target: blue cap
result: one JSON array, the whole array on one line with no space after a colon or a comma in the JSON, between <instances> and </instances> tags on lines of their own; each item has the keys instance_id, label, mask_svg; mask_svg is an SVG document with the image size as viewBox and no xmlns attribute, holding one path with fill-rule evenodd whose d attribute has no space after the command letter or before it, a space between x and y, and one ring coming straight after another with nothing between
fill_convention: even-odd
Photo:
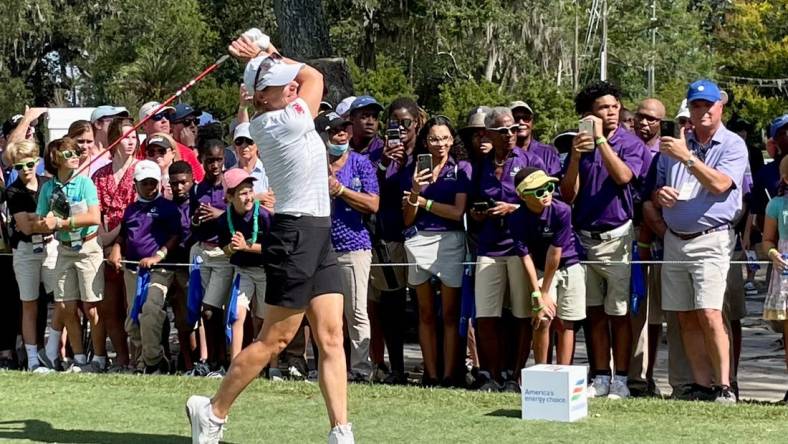
<instances>
[{"instance_id":1,"label":"blue cap","mask_svg":"<svg viewBox=\"0 0 788 444\"><path fill-rule=\"evenodd\" d=\"M788 114L784 114L776 118L770 123L769 129L768 134L769 132L769 138L773 138L780 129L788 124Z\"/></svg>"},{"instance_id":2,"label":"blue cap","mask_svg":"<svg viewBox=\"0 0 788 444\"><path fill-rule=\"evenodd\" d=\"M687 94L687 102L690 103L696 100L703 100L711 102L722 101L722 95L720 89L714 82L706 79L701 80L698 80L690 84Z\"/></svg>"},{"instance_id":3,"label":"blue cap","mask_svg":"<svg viewBox=\"0 0 788 444\"><path fill-rule=\"evenodd\" d=\"M348 110L348 114L358 109L369 107L375 108L379 111L383 111L383 106L378 103L376 99L371 96L365 95L358 97L353 101Z\"/></svg>"},{"instance_id":4,"label":"blue cap","mask_svg":"<svg viewBox=\"0 0 788 444\"><path fill-rule=\"evenodd\" d=\"M219 122L213 116L213 115L207 112L203 111L201 115L199 117L199 121L198 126L200 127L214 123Z\"/></svg>"},{"instance_id":5,"label":"blue cap","mask_svg":"<svg viewBox=\"0 0 788 444\"><path fill-rule=\"evenodd\" d=\"M198 112L190 106L182 103L175 106L175 112L171 122L177 122L186 118L193 115L197 115Z\"/></svg>"}]
</instances>

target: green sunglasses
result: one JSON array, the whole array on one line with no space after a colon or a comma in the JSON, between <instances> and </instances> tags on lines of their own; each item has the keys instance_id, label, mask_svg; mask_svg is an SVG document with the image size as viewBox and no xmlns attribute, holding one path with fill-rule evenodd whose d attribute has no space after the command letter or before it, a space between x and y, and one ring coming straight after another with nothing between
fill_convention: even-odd
<instances>
[{"instance_id":1,"label":"green sunglasses","mask_svg":"<svg viewBox=\"0 0 788 444\"><path fill-rule=\"evenodd\" d=\"M78 156L78 153L74 152L76 151L68 150L63 150L65 151L60 151L59 154L65 159L70 159L73 157Z\"/></svg>"},{"instance_id":2,"label":"green sunglasses","mask_svg":"<svg viewBox=\"0 0 788 444\"><path fill-rule=\"evenodd\" d=\"M20 171L24 169L28 169L32 170L35 166L37 162L35 161L27 161L29 162L21 163L17 163L13 165L14 169L18 171Z\"/></svg>"},{"instance_id":3,"label":"green sunglasses","mask_svg":"<svg viewBox=\"0 0 788 444\"><path fill-rule=\"evenodd\" d=\"M542 187L535 190L529 190L522 193L524 195L533 195L538 198L542 198L549 194L552 194L555 190L555 184L551 181Z\"/></svg>"}]
</instances>

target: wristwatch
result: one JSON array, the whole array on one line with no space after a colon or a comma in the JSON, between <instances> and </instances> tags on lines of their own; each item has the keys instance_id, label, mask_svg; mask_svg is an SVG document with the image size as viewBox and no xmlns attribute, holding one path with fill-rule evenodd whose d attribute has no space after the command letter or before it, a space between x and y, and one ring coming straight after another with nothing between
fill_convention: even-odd
<instances>
[{"instance_id":1,"label":"wristwatch","mask_svg":"<svg viewBox=\"0 0 788 444\"><path fill-rule=\"evenodd\" d=\"M692 153L690 156L684 163L684 164L688 170L693 168L695 164L696 158Z\"/></svg>"}]
</instances>

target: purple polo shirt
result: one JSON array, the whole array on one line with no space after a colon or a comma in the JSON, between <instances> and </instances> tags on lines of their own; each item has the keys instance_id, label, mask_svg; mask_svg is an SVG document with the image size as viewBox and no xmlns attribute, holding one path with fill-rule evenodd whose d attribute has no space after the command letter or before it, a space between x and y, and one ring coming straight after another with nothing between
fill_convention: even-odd
<instances>
[{"instance_id":1,"label":"purple polo shirt","mask_svg":"<svg viewBox=\"0 0 788 444\"><path fill-rule=\"evenodd\" d=\"M370 250L372 246L369 232L364 221L365 215L354 209L342 198L334 198L333 205L331 235L335 251L342 253L347 252L365 250ZM379 191L378 179L376 173L376 168L367 157L351 150L343 167L336 174L336 179L349 190L377 195Z\"/></svg>"},{"instance_id":2,"label":"purple polo shirt","mask_svg":"<svg viewBox=\"0 0 788 444\"><path fill-rule=\"evenodd\" d=\"M579 167L579 189L574 203L573 224L576 229L597 232L609 231L622 225L633 218L633 205L631 183L622 186L617 184L609 174L603 160L599 148L592 152L582 154ZM635 179L643 173L643 158L648 150L638 136L619 126L608 140L608 144L621 160L631 169ZM564 175L571 160L567 158L564 167Z\"/></svg>"},{"instance_id":3,"label":"purple polo shirt","mask_svg":"<svg viewBox=\"0 0 788 444\"><path fill-rule=\"evenodd\" d=\"M779 193L781 178L780 179L779 165L782 157L778 157L771 162L763 166L757 173L754 178L752 190L749 201L750 205L750 211L752 214L761 215L765 214L766 207L771 198L776 197Z\"/></svg>"},{"instance_id":4,"label":"purple polo shirt","mask_svg":"<svg viewBox=\"0 0 788 444\"><path fill-rule=\"evenodd\" d=\"M171 262L184 263L189 262L189 250L191 246L191 230L190 213L191 203L189 198L187 198L180 202L174 201L172 202L177 206L180 216L180 221L181 235L179 243L175 251L169 253L168 256Z\"/></svg>"},{"instance_id":5,"label":"purple polo shirt","mask_svg":"<svg viewBox=\"0 0 788 444\"><path fill-rule=\"evenodd\" d=\"M177 206L172 202L161 196L151 202L135 201L126 208L121 225L120 237L125 240L125 259L135 261L154 256L157 252L174 235L180 236L181 231L180 214Z\"/></svg>"},{"instance_id":6,"label":"purple polo shirt","mask_svg":"<svg viewBox=\"0 0 788 444\"><path fill-rule=\"evenodd\" d=\"M384 140L378 136L374 136L366 147L361 150L359 150L354 147L351 148L358 153L366 156L374 164L372 165L377 165L381 158L383 153L384 144Z\"/></svg>"},{"instance_id":7,"label":"purple polo shirt","mask_svg":"<svg viewBox=\"0 0 788 444\"><path fill-rule=\"evenodd\" d=\"M380 190L380 201L379 210L375 217L376 223L376 235L381 239L386 241L403 242L404 240L403 234L404 224L402 209L402 197L403 197L400 177L403 173L414 161L414 157L411 155L406 158L406 164L404 168L400 168L399 164L392 162L389 166L383 177L379 179Z\"/></svg>"},{"instance_id":8,"label":"purple polo shirt","mask_svg":"<svg viewBox=\"0 0 788 444\"><path fill-rule=\"evenodd\" d=\"M545 166L545 172L552 177L560 177L562 167L560 157L556 148L551 145L542 143L537 140L532 138L527 148L525 151L532 153L541 159Z\"/></svg>"},{"instance_id":9,"label":"purple polo shirt","mask_svg":"<svg viewBox=\"0 0 788 444\"><path fill-rule=\"evenodd\" d=\"M198 184L194 188L194 193L191 199L190 217L193 217L201 202L209 204L213 207L222 210L226 210L225 194L222 184L214 185L208 183L204 181ZM217 228L217 220L214 220L201 223L200 225L192 227L192 240L196 242L201 242L218 243Z\"/></svg>"},{"instance_id":10,"label":"purple polo shirt","mask_svg":"<svg viewBox=\"0 0 788 444\"><path fill-rule=\"evenodd\" d=\"M688 234L695 233L734 222L742 209L743 182L748 162L748 153L744 141L737 135L721 125L712 138L708 145L701 145L695 138L694 133L690 133L687 138L687 147L706 165L730 177L734 185L729 190L719 195L714 195L701 185L699 181L689 174L684 164L668 156L660 156L657 171L656 187L671 186L681 192L687 183L693 185L687 199L677 201L672 208L663 208L663 216L668 227L676 232ZM690 189L688 184L685 189Z\"/></svg>"},{"instance_id":11,"label":"purple polo shirt","mask_svg":"<svg viewBox=\"0 0 788 444\"><path fill-rule=\"evenodd\" d=\"M227 212L229 211L231 215L235 231L242 233L247 240L247 242L251 242L253 236L254 220L253 210L248 211L242 216L235 212L231 205L217 220L218 243L223 248L231 243L232 236L227 219ZM258 267L263 265L263 253L235 252L230 257L230 264L240 267ZM263 205L259 205L258 216L258 232L255 244L262 244L266 234L270 231L271 221L271 214Z\"/></svg>"},{"instance_id":12,"label":"purple polo shirt","mask_svg":"<svg viewBox=\"0 0 788 444\"><path fill-rule=\"evenodd\" d=\"M434 183L422 187L421 196L435 202L453 205L457 194L468 194L471 190L472 167L468 161L456 161L450 156L441 170L437 179ZM458 231L464 231L462 221L455 221L444 218L420 208L417 213L416 219L414 224L419 231L435 232ZM411 163L400 176L401 182L401 189L403 193L412 189L412 177L414 173L415 163Z\"/></svg>"},{"instance_id":13,"label":"purple polo shirt","mask_svg":"<svg viewBox=\"0 0 788 444\"><path fill-rule=\"evenodd\" d=\"M516 204L520 203L514 183L515 176L522 168L531 167L545 169L545 165L536 154L524 151L519 148L514 148L504 163L500 181L495 175L494 155L492 153L481 162L479 173L476 177L478 181L471 203L481 201L493 200ZM514 255L514 244L505 219L498 217L487 217L484 221L479 232L478 255L496 257Z\"/></svg>"},{"instance_id":14,"label":"purple polo shirt","mask_svg":"<svg viewBox=\"0 0 788 444\"><path fill-rule=\"evenodd\" d=\"M523 257L530 254L537 269L544 270L548 248L552 246L562 248L559 269L580 263L578 242L571 225L572 214L569 204L554 199L551 206L547 207L539 214L533 212L523 205L516 211L509 216L508 222L515 244L515 251L518 256Z\"/></svg>"}]
</instances>

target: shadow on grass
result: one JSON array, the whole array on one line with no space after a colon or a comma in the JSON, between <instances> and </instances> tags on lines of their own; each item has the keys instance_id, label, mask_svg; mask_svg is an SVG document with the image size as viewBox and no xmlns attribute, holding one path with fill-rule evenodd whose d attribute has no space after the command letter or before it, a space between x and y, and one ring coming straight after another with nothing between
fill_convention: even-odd
<instances>
[{"instance_id":1,"label":"shadow on grass","mask_svg":"<svg viewBox=\"0 0 788 444\"><path fill-rule=\"evenodd\" d=\"M486 414L485 416L496 417L505 417L521 419L522 415L521 410L517 409L500 409Z\"/></svg>"},{"instance_id":2,"label":"shadow on grass","mask_svg":"<svg viewBox=\"0 0 788 444\"><path fill-rule=\"evenodd\" d=\"M52 443L86 444L91 443L129 443L152 444L190 443L191 439L187 437L174 435L151 434L128 432L95 431L91 430L65 430L53 428L51 424L38 420L22 420L0 421L0 441L9 440L29 440L37 442Z\"/></svg>"}]
</instances>

